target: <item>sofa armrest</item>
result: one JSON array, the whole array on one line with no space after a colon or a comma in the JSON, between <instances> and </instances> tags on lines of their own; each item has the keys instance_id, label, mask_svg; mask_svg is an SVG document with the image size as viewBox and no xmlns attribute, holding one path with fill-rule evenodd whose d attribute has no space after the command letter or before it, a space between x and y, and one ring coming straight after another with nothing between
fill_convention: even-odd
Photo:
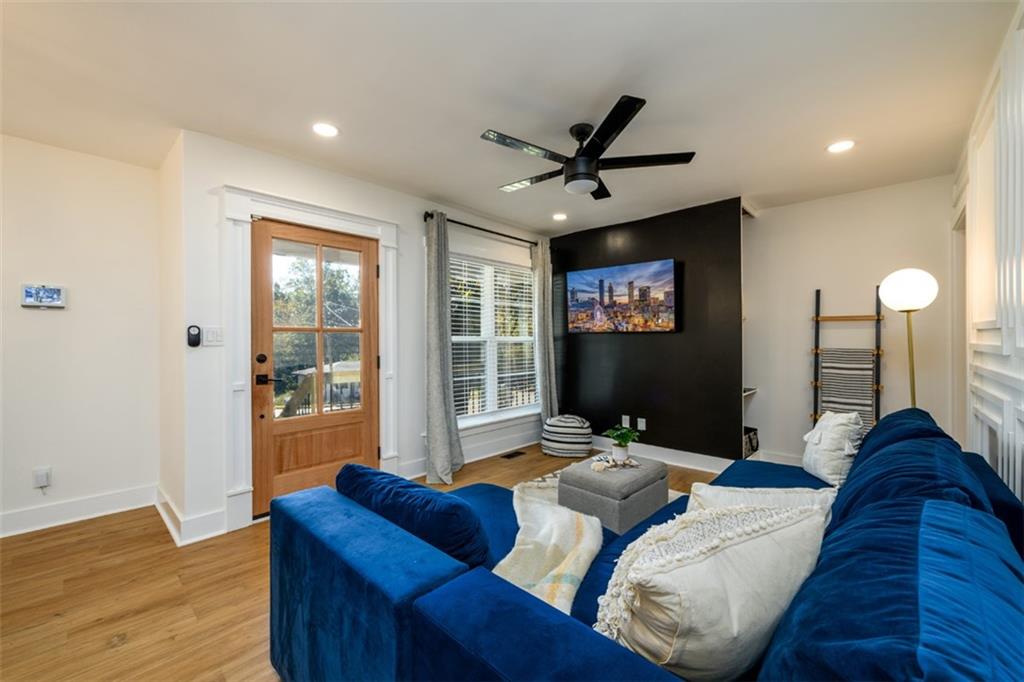
<instances>
[{"instance_id":1,"label":"sofa armrest","mask_svg":"<svg viewBox=\"0 0 1024 682\"><path fill-rule=\"evenodd\" d=\"M679 682L675 676L483 568L476 568L416 600L413 607L413 679L437 681L477 680L635 680L662 680Z\"/></svg>"},{"instance_id":2,"label":"sofa armrest","mask_svg":"<svg viewBox=\"0 0 1024 682\"><path fill-rule=\"evenodd\" d=\"M328 487L319 487L274 499L271 504L270 591L271 662L284 680L397 679L409 677L411 639L409 625L413 600L466 571L468 567Z\"/></svg>"}]
</instances>

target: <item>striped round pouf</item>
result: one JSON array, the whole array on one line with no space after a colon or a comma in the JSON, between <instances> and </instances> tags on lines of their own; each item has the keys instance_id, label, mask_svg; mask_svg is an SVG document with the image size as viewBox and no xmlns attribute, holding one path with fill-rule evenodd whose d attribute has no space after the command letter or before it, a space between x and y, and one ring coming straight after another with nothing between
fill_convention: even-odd
<instances>
[{"instance_id":1,"label":"striped round pouf","mask_svg":"<svg viewBox=\"0 0 1024 682\"><path fill-rule=\"evenodd\" d=\"M542 451L548 455L564 457L584 457L590 454L592 447L592 430L589 422L581 417L570 415L559 415L547 419L543 429L541 445Z\"/></svg>"}]
</instances>

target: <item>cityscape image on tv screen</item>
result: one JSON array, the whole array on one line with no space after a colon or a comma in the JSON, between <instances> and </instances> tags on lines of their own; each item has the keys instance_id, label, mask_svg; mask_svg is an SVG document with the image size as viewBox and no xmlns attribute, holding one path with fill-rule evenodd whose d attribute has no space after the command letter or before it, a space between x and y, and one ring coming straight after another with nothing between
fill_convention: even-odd
<instances>
[{"instance_id":1,"label":"cityscape image on tv screen","mask_svg":"<svg viewBox=\"0 0 1024 682\"><path fill-rule=\"evenodd\" d=\"M569 333L606 332L670 332L675 330L675 303L674 260L668 259L642 263L621 265L567 273L568 315Z\"/></svg>"}]
</instances>

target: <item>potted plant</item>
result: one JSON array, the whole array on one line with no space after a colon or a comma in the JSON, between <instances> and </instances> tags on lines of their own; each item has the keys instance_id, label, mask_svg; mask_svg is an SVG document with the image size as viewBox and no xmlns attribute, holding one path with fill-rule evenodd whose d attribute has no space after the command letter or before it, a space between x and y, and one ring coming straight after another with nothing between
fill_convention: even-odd
<instances>
[{"instance_id":1,"label":"potted plant","mask_svg":"<svg viewBox=\"0 0 1024 682\"><path fill-rule=\"evenodd\" d=\"M611 439L615 442L612 448L612 459L616 462L620 463L628 460L628 447L631 442L639 441L639 432L631 428L619 425L617 425L605 431L602 435Z\"/></svg>"}]
</instances>

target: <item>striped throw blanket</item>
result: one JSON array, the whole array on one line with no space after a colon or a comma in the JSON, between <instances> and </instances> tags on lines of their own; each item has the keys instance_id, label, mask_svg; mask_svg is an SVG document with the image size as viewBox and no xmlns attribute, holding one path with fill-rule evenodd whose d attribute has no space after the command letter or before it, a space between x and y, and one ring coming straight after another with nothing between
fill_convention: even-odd
<instances>
[{"instance_id":1,"label":"striped throw blanket","mask_svg":"<svg viewBox=\"0 0 1024 682\"><path fill-rule=\"evenodd\" d=\"M876 358L872 349L846 348L822 348L821 353L821 379L819 412L858 412L864 425L862 435L874 425L875 403L878 394L874 391L874 365Z\"/></svg>"},{"instance_id":2,"label":"striped throw blanket","mask_svg":"<svg viewBox=\"0 0 1024 682\"><path fill-rule=\"evenodd\" d=\"M557 476L518 484L513 490L513 506L520 526L513 549L494 569L494 573L567 614L570 612L578 587L601 547L603 538L601 523L597 518L579 513L553 503L557 489Z\"/></svg>"}]
</instances>

